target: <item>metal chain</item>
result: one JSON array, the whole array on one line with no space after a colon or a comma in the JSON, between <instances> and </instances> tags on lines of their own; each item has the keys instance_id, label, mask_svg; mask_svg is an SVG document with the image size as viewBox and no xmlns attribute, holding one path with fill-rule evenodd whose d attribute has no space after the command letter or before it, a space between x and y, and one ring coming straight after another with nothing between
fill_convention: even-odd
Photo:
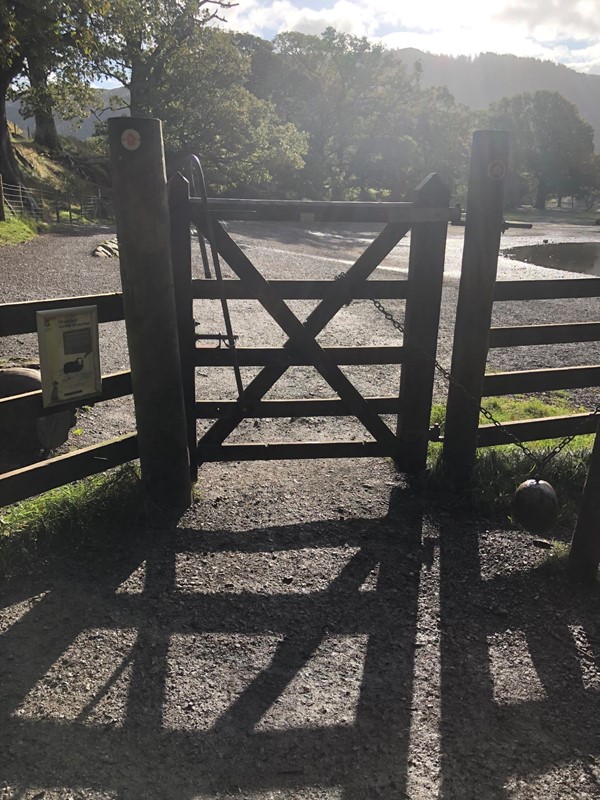
<instances>
[{"instance_id":1,"label":"metal chain","mask_svg":"<svg viewBox=\"0 0 600 800\"><path fill-rule=\"evenodd\" d=\"M446 380L450 384L455 386L469 399L477 405L481 414L491 423L511 439L514 443L535 466L537 472L536 477L540 477L543 470L580 432L578 431L563 438L544 458L540 458L513 433L497 420L489 410L485 409L477 399L459 382L451 375L450 371L443 367L439 361L428 353L424 349L414 338L408 337L412 343L418 347L425 357L433 363L435 368ZM378 311L399 331L407 338L404 325L398 321L390 311L386 309L378 299L372 299L373 304ZM593 418L600 413L600 405L597 405L592 413ZM346 276L343 272L336 276L336 280L341 280ZM580 428L587 419L581 421Z\"/></svg>"}]
</instances>

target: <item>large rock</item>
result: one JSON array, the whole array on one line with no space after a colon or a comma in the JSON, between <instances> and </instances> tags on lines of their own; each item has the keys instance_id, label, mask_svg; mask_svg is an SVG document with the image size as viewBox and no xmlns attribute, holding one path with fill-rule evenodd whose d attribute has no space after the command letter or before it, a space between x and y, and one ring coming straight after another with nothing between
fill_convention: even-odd
<instances>
[{"instance_id":1,"label":"large rock","mask_svg":"<svg viewBox=\"0 0 600 800\"><path fill-rule=\"evenodd\" d=\"M0 421L0 448L10 452L38 450L52 450L64 443L68 437L69 431L75 423L75 413L70 410L60 410L43 416L21 416L18 421L4 422ZM0 370L0 397L8 397L26 393L41 389L41 376L39 370L23 368L10 368Z\"/></svg>"}]
</instances>

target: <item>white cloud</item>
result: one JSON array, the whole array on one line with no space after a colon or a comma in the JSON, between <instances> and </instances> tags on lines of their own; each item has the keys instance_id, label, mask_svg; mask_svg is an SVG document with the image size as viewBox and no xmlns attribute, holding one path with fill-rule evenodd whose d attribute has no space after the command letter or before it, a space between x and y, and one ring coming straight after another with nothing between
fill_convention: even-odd
<instances>
[{"instance_id":1,"label":"white cloud","mask_svg":"<svg viewBox=\"0 0 600 800\"><path fill-rule=\"evenodd\" d=\"M473 55L487 51L550 59L583 71L600 72L600 44L591 44L589 39L600 32L600 18L596 0L467 0L455 4L446 0L427 0L423 2L401 3L396 0L330 0L317 7L314 0L239 0L239 5L227 13L228 27L268 38L281 31L294 30L317 35L330 25L345 32L383 42L390 47L414 47L436 53Z\"/></svg>"},{"instance_id":2,"label":"white cloud","mask_svg":"<svg viewBox=\"0 0 600 800\"><path fill-rule=\"evenodd\" d=\"M586 39L600 32L600 20L597 3L593 0L507 0L504 8L500 10L497 16L499 20L510 23L524 23L532 33L541 39L568 38Z\"/></svg>"}]
</instances>

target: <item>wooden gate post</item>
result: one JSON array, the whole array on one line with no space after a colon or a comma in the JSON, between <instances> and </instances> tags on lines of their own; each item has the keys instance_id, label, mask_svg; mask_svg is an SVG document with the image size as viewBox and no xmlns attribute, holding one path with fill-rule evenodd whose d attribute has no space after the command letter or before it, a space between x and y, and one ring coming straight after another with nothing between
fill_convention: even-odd
<instances>
[{"instance_id":1,"label":"wooden gate post","mask_svg":"<svg viewBox=\"0 0 600 800\"><path fill-rule=\"evenodd\" d=\"M166 177L161 125L160 120L122 117L109 119L109 139L123 295L142 476L150 501L166 509L179 510L190 506L192 498L187 445L186 427L170 247L170 232Z\"/></svg>"},{"instance_id":2,"label":"wooden gate post","mask_svg":"<svg viewBox=\"0 0 600 800\"><path fill-rule=\"evenodd\" d=\"M569 556L569 568L575 578L588 583L592 583L596 580L600 563L600 423L596 433L587 477L583 493L580 511L572 539Z\"/></svg>"},{"instance_id":3,"label":"wooden gate post","mask_svg":"<svg viewBox=\"0 0 600 800\"><path fill-rule=\"evenodd\" d=\"M400 390L400 410L397 429L398 445L396 460L398 468L410 473L415 473L425 468L426 463L435 371L435 364L448 222L416 223L412 225L408 277L408 293L406 305ZM449 190L437 174L432 174L414 190L414 205L420 208L431 207L449 208Z\"/></svg>"},{"instance_id":4,"label":"wooden gate post","mask_svg":"<svg viewBox=\"0 0 600 800\"><path fill-rule=\"evenodd\" d=\"M503 205L509 150L509 135L507 131L484 130L474 132L470 169L463 253L451 367L451 373L456 384L450 383L448 394L444 438L443 458L446 465L459 482L468 480L475 462L480 409L487 358L498 257L503 218Z\"/></svg>"},{"instance_id":5,"label":"wooden gate post","mask_svg":"<svg viewBox=\"0 0 600 800\"><path fill-rule=\"evenodd\" d=\"M0 223L6 220L5 213L4 201L3 182L2 175L0 175Z\"/></svg>"},{"instance_id":6,"label":"wooden gate post","mask_svg":"<svg viewBox=\"0 0 600 800\"><path fill-rule=\"evenodd\" d=\"M189 182L180 172L169 180L168 188L172 261L180 354L186 418L191 479L194 483L198 478L195 391L195 327L193 309L189 191Z\"/></svg>"}]
</instances>

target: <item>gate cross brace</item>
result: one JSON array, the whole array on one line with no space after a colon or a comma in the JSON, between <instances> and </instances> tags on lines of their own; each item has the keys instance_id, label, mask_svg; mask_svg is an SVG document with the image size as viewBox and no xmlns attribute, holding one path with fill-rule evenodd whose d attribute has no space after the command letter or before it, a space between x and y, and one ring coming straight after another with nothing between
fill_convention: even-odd
<instances>
[{"instance_id":1,"label":"gate cross brace","mask_svg":"<svg viewBox=\"0 0 600 800\"><path fill-rule=\"evenodd\" d=\"M219 223L215 222L213 230L218 251L234 272L252 288L257 299L289 337L283 349L295 347L305 353L322 376L376 440L393 456L397 446L396 437L373 410L328 354L319 345L315 338L347 301L350 287L367 278L410 229L408 224L388 224L348 271L344 282L347 292L341 291L338 296L323 299L302 324L276 291L254 266ZM220 445L244 418L244 403L259 401L286 371L288 366L264 367L246 388L232 412L216 421L198 442L200 460L202 445ZM202 213L191 207L193 221L202 231L206 228Z\"/></svg>"}]
</instances>

